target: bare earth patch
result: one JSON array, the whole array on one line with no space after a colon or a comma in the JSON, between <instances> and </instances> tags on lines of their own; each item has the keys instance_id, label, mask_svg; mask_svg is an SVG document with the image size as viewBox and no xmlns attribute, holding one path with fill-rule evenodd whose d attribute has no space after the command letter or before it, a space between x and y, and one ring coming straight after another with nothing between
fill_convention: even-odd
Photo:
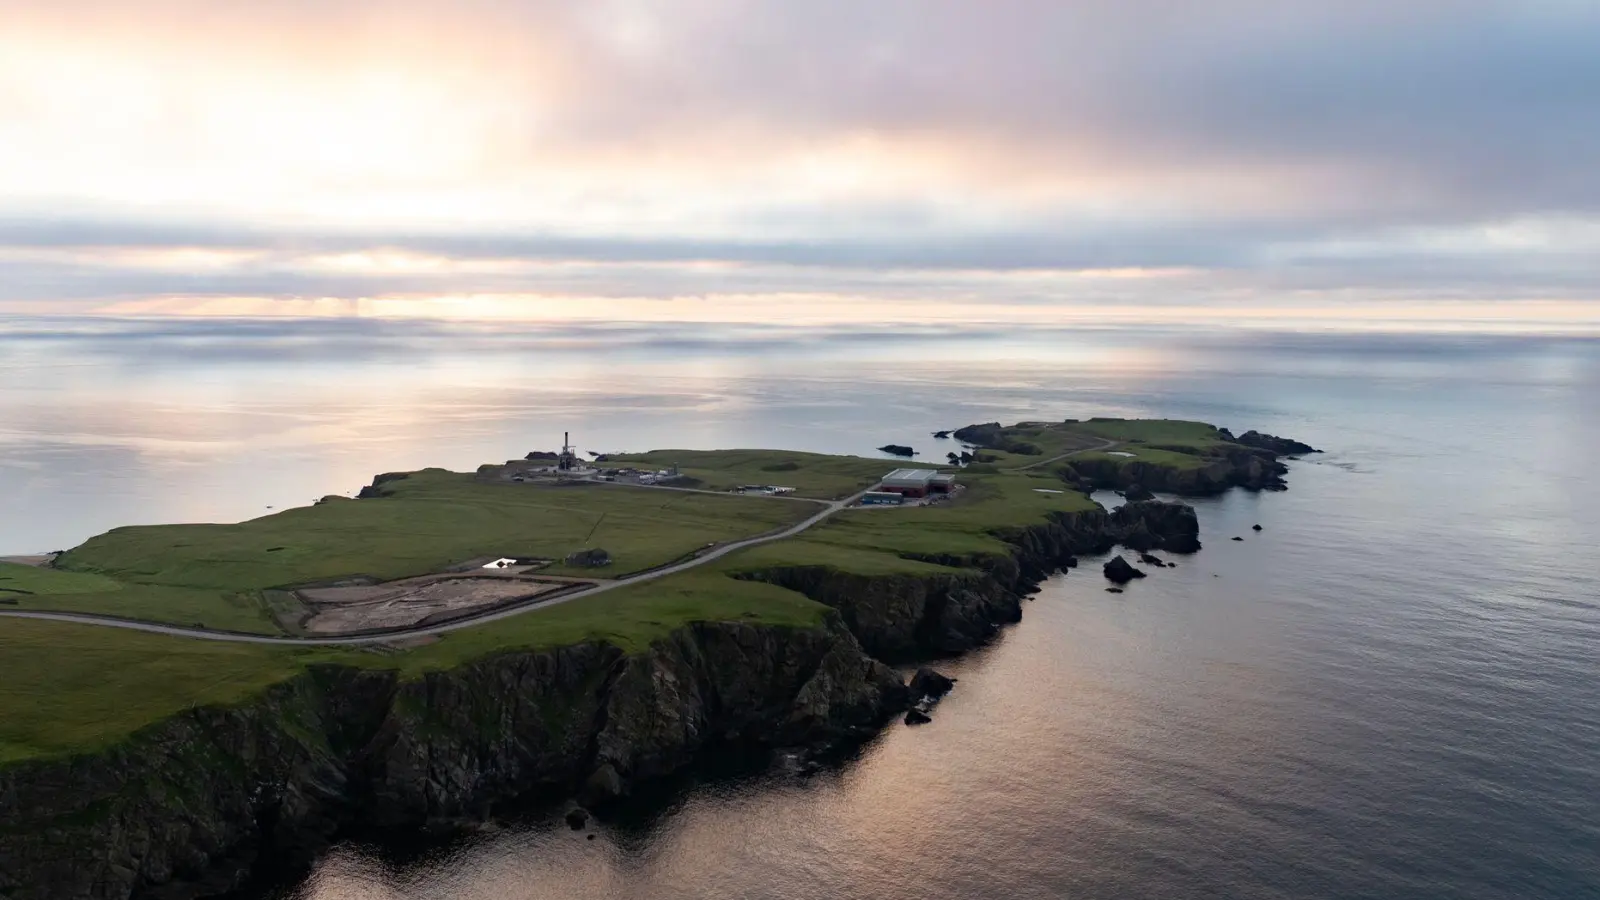
<instances>
[{"instance_id":1,"label":"bare earth patch","mask_svg":"<svg viewBox=\"0 0 1600 900\"><path fill-rule=\"evenodd\" d=\"M311 634L337 634L426 624L456 618L475 611L533 597L579 589L591 582L572 580L549 580L498 574L453 574L424 576L376 585L310 588L295 592L311 613L301 627Z\"/></svg>"}]
</instances>

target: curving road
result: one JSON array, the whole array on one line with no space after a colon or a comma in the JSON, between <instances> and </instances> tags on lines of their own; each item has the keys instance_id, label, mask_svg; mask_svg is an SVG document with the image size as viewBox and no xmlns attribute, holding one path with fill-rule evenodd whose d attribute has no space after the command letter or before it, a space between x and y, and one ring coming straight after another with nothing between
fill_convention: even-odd
<instances>
[{"instance_id":1,"label":"curving road","mask_svg":"<svg viewBox=\"0 0 1600 900\"><path fill-rule=\"evenodd\" d=\"M590 588L547 599L531 598L525 603L503 607L439 624L404 628L359 635L316 637L281 637L187 627L92 614L14 610L0 611L0 617L30 619L105 626L170 636L228 642L294 646L341 646L379 644L410 638L436 635L482 624L588 597L629 585L650 581L700 566L742 549L795 536L818 524L857 500L869 488L841 500L831 501L807 500L825 505L820 512L786 529L723 544L690 559L596 585Z\"/></svg>"}]
</instances>

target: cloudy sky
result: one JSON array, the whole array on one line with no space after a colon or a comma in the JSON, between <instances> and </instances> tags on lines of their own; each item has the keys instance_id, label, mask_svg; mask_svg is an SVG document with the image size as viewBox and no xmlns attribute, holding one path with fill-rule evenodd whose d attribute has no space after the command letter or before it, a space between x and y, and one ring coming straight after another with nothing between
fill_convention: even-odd
<instances>
[{"instance_id":1,"label":"cloudy sky","mask_svg":"<svg viewBox=\"0 0 1600 900\"><path fill-rule=\"evenodd\" d=\"M195 0L0 0L0 314L416 316L830 322L918 320L1284 322L1600 330L1600 5L1590 0L1306 0L742 2L738 0L285 0L248 4Z\"/></svg>"}]
</instances>

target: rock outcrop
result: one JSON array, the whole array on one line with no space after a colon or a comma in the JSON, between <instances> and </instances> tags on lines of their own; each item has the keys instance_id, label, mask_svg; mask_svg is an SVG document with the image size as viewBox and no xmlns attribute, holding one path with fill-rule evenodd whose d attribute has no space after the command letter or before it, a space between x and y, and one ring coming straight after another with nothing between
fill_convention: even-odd
<instances>
[{"instance_id":1,"label":"rock outcrop","mask_svg":"<svg viewBox=\"0 0 1600 900\"><path fill-rule=\"evenodd\" d=\"M357 499L368 499L385 496L390 492L383 489L384 484L409 478L410 472L391 472L376 475L371 484L361 488L357 495Z\"/></svg>"},{"instance_id":2,"label":"rock outcrop","mask_svg":"<svg viewBox=\"0 0 1600 900\"><path fill-rule=\"evenodd\" d=\"M585 568L596 568L608 566L612 560L608 551L598 548L591 548L573 552L564 558L564 563L569 566Z\"/></svg>"},{"instance_id":3,"label":"rock outcrop","mask_svg":"<svg viewBox=\"0 0 1600 900\"><path fill-rule=\"evenodd\" d=\"M796 591L837 610L846 625L870 655L895 664L955 654L983 644L997 634L1001 624L1020 621L1019 574L1010 560L990 559L993 571L972 570L936 575L859 575L824 566L781 566L741 573L736 577L771 583Z\"/></svg>"},{"instance_id":4,"label":"rock outcrop","mask_svg":"<svg viewBox=\"0 0 1600 900\"><path fill-rule=\"evenodd\" d=\"M1146 577L1146 573L1132 566L1120 554L1115 556L1103 566L1103 573L1105 578L1118 585L1123 585L1135 579Z\"/></svg>"},{"instance_id":5,"label":"rock outcrop","mask_svg":"<svg viewBox=\"0 0 1600 900\"><path fill-rule=\"evenodd\" d=\"M1023 455L1040 455L1044 451L1038 446L1026 441L1017 440L1009 435L1005 427L996 422L966 426L951 432L955 438L978 447Z\"/></svg>"},{"instance_id":6,"label":"rock outcrop","mask_svg":"<svg viewBox=\"0 0 1600 900\"><path fill-rule=\"evenodd\" d=\"M350 820L379 828L480 819L501 805L525 798L568 795L599 783L610 796L626 795L635 785L680 769L709 745L826 746L858 741L907 705L907 691L893 670L867 657L836 615L810 629L731 623L690 624L643 652L631 655L607 644L584 644L543 652L511 652L411 681L390 672L327 667L310 670L235 708L195 708L157 724L104 751L74 758L26 763L0 769L0 896L12 900L119 900L160 890L162 897L198 896L228 890L261 858L279 865L305 864Z\"/></svg>"},{"instance_id":7,"label":"rock outcrop","mask_svg":"<svg viewBox=\"0 0 1600 900\"><path fill-rule=\"evenodd\" d=\"M953 689L955 681L932 668L924 666L917 670L908 684L909 696L914 703L926 700L938 700Z\"/></svg>"},{"instance_id":8,"label":"rock outcrop","mask_svg":"<svg viewBox=\"0 0 1600 900\"><path fill-rule=\"evenodd\" d=\"M1322 452L1311 446L1300 441L1250 430L1232 439L1236 442L1249 447L1261 449L1280 455L1292 455L1296 456Z\"/></svg>"},{"instance_id":9,"label":"rock outcrop","mask_svg":"<svg viewBox=\"0 0 1600 900\"><path fill-rule=\"evenodd\" d=\"M1220 445L1225 448L1216 456L1195 457L1192 465L1180 466L1165 462L1151 462L1139 459L1108 456L1069 457L1059 471L1063 479L1081 488L1128 491L1137 486L1142 489L1186 496L1206 496L1220 493L1232 487L1240 487L1252 490L1282 490L1287 487L1283 477L1289 469L1270 451L1237 445ZM1151 449L1175 449L1158 447L1152 445Z\"/></svg>"},{"instance_id":10,"label":"rock outcrop","mask_svg":"<svg viewBox=\"0 0 1600 900\"><path fill-rule=\"evenodd\" d=\"M1148 488L1140 484L1135 483L1126 488L1123 493L1124 498L1130 502L1137 502L1156 499L1152 491Z\"/></svg>"}]
</instances>

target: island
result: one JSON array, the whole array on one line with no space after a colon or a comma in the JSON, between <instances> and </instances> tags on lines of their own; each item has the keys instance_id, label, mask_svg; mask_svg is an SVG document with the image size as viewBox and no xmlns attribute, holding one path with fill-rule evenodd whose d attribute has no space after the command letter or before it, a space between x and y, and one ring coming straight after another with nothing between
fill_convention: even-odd
<instances>
[{"instance_id":1,"label":"island","mask_svg":"<svg viewBox=\"0 0 1600 900\"><path fill-rule=\"evenodd\" d=\"M895 669L978 647L1022 615L1023 600L1043 579L1120 545L1136 552L1194 553L1201 547L1195 510L1178 500L1139 499L1108 512L1088 492L1135 487L1175 496L1285 487L1277 452L1200 422L1094 419L967 426L953 435L974 449L963 464L887 471L886 460L774 450L662 450L579 461L566 447L460 473L436 469L379 475L361 492L241 523L114 528L39 565L0 564L0 897L10 900L197 896L241 883L264 859L281 868L306 864L355 821L374 829L462 826L529 803L578 803L601 812L718 746L832 752L867 739L897 715L925 722L929 704Z\"/></svg>"}]
</instances>

